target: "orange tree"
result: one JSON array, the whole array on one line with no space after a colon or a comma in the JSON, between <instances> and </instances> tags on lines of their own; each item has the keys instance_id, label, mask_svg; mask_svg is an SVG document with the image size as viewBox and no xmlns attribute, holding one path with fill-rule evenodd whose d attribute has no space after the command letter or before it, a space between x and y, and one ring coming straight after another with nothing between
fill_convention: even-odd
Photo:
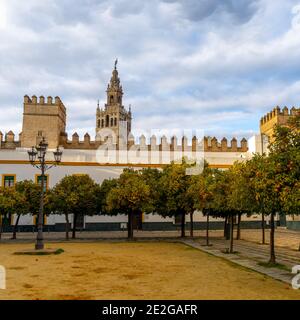
<instances>
[{"instance_id":1,"label":"orange tree","mask_svg":"<svg viewBox=\"0 0 300 320\"><path fill-rule=\"evenodd\" d=\"M188 194L190 192L194 207L194 210L198 210L202 212L207 218L206 225L206 245L209 246L209 216L213 214L212 206L213 194L212 190L212 186L214 182L214 170L209 168L209 166L207 162L204 163L204 168L201 174L197 175L193 175L191 178L191 184L188 190ZM190 214L191 216L191 231L190 233L193 237L193 230L192 226L193 216L192 210Z\"/></svg>"},{"instance_id":2,"label":"orange tree","mask_svg":"<svg viewBox=\"0 0 300 320\"><path fill-rule=\"evenodd\" d=\"M188 192L188 190L191 184L191 176L186 174L186 169L191 166L183 160L181 164L171 163L170 165L166 165L157 184L157 187L159 191L159 197L156 202L155 207L157 213L164 217L180 217L181 221L181 237L185 237L185 221L186 215L194 211L193 194Z\"/></svg>"},{"instance_id":3,"label":"orange tree","mask_svg":"<svg viewBox=\"0 0 300 320\"><path fill-rule=\"evenodd\" d=\"M143 178L141 171L135 171L131 169L125 169L117 181L116 186L112 187L109 191L106 198L107 204L107 210L111 212L116 212L122 214L127 214L128 218L127 231L128 229L128 238L133 240L133 222L134 216L144 211L147 211L147 207L149 203L150 199L150 187L146 183Z\"/></svg>"},{"instance_id":4,"label":"orange tree","mask_svg":"<svg viewBox=\"0 0 300 320\"><path fill-rule=\"evenodd\" d=\"M243 214L251 215L252 211L251 208L252 200L254 193L253 188L249 188L249 177L246 169L247 165L246 162L235 162L233 166L229 170L228 174L230 175L230 181L228 197L228 205L231 210L236 213L237 218L237 234L236 239L240 240L241 218Z\"/></svg>"},{"instance_id":5,"label":"orange tree","mask_svg":"<svg viewBox=\"0 0 300 320\"><path fill-rule=\"evenodd\" d=\"M25 180L16 183L15 186L2 188L0 190L0 210L5 216L10 217L14 214L18 215L17 216L14 225L12 239L16 239L17 229L18 225L21 215L32 214L36 214L39 206L40 192L40 187L36 184L29 180ZM2 230L2 224L1 227Z\"/></svg>"},{"instance_id":6,"label":"orange tree","mask_svg":"<svg viewBox=\"0 0 300 320\"><path fill-rule=\"evenodd\" d=\"M265 188L266 188L267 170L268 170L266 156L264 155L255 154L253 158L246 163L245 170L245 174L248 178L249 184L248 186L251 191L251 201L249 206L249 210L253 213L257 213L261 214L262 244L265 244L265 215L267 215L267 209L266 204L268 199L265 194L266 193Z\"/></svg>"},{"instance_id":7,"label":"orange tree","mask_svg":"<svg viewBox=\"0 0 300 320\"><path fill-rule=\"evenodd\" d=\"M274 167L274 180L276 185L276 189L281 205L279 213L282 215L287 214L300 214L300 194L299 190L300 172L300 112L289 120L288 126L284 126L276 125L274 132L274 139L269 148L270 152L269 157L273 163Z\"/></svg>"},{"instance_id":8,"label":"orange tree","mask_svg":"<svg viewBox=\"0 0 300 320\"><path fill-rule=\"evenodd\" d=\"M228 231L227 221L231 222L230 223L230 236L229 234L230 243L229 252L232 253L233 251L233 247L234 241L233 237L234 227L234 217L236 216L237 212L232 206L230 203L230 195L232 191L231 188L232 176L232 172L228 171L216 170L214 172L214 177L213 182L210 188L212 193L211 210L211 215L215 217L221 217L225 218L226 230L226 236Z\"/></svg>"},{"instance_id":9,"label":"orange tree","mask_svg":"<svg viewBox=\"0 0 300 320\"><path fill-rule=\"evenodd\" d=\"M276 165L276 171L277 173L275 177L279 193L283 211L282 214L300 214L300 208L299 184L300 178L300 112L290 119L288 126L276 126L274 132L274 140L270 147L270 156Z\"/></svg>"},{"instance_id":10,"label":"orange tree","mask_svg":"<svg viewBox=\"0 0 300 320\"><path fill-rule=\"evenodd\" d=\"M275 235L275 218L276 214L282 212L282 203L280 200L280 186L278 183L278 168L272 157L268 157L259 155L255 155L247 164L248 170L249 168L253 172L250 178L250 187L254 189L254 195L252 205L252 209L270 217L270 255L269 264L276 264L275 247L274 237Z\"/></svg>"},{"instance_id":11,"label":"orange tree","mask_svg":"<svg viewBox=\"0 0 300 320\"><path fill-rule=\"evenodd\" d=\"M14 226L12 239L16 239L17 228L18 226L21 215L31 214L34 215L38 212L39 208L40 200L40 186L32 181L30 180L23 180L25 181L20 181L15 184L15 192L19 195L18 199L18 203L16 203L15 214L16 212L17 216ZM47 205L47 199L44 204Z\"/></svg>"},{"instance_id":12,"label":"orange tree","mask_svg":"<svg viewBox=\"0 0 300 320\"><path fill-rule=\"evenodd\" d=\"M68 238L69 222L69 214L73 214L73 223L72 238L76 238L76 230L77 220L79 215L94 215L98 213L98 200L97 195L99 191L99 187L89 175L72 175L68 176L65 176L53 189L49 197L49 210L55 214L64 214L66 218L66 238Z\"/></svg>"},{"instance_id":13,"label":"orange tree","mask_svg":"<svg viewBox=\"0 0 300 320\"><path fill-rule=\"evenodd\" d=\"M3 188L5 187L0 187L0 205L1 219L0 234L0 238L1 236L3 227L2 223L4 217L11 217L13 213L14 214L16 209L18 208L18 204L22 202L24 198L21 198L20 194L17 193L14 187L9 187Z\"/></svg>"},{"instance_id":14,"label":"orange tree","mask_svg":"<svg viewBox=\"0 0 300 320\"><path fill-rule=\"evenodd\" d=\"M106 179L101 183L100 187L98 195L97 193L99 211L101 215L117 215L119 211L115 208L109 208L108 205L107 201L107 197L111 189L117 187L118 181L118 179Z\"/></svg>"}]
</instances>

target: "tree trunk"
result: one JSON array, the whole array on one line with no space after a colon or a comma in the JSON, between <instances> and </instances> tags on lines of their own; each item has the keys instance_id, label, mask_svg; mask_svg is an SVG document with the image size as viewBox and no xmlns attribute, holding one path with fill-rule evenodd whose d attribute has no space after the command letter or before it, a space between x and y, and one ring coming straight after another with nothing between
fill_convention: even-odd
<instances>
[{"instance_id":1,"label":"tree trunk","mask_svg":"<svg viewBox=\"0 0 300 320\"><path fill-rule=\"evenodd\" d=\"M241 230L240 226L241 220L241 215L239 212L238 217L237 231L236 240L240 240L241 236Z\"/></svg>"},{"instance_id":2,"label":"tree trunk","mask_svg":"<svg viewBox=\"0 0 300 320\"><path fill-rule=\"evenodd\" d=\"M183 212L181 218L181 237L184 238L185 236L185 212Z\"/></svg>"},{"instance_id":3,"label":"tree trunk","mask_svg":"<svg viewBox=\"0 0 300 320\"><path fill-rule=\"evenodd\" d=\"M229 252L232 253L233 253L233 247L234 231L234 217L232 213L231 217L231 221L230 236L230 248Z\"/></svg>"},{"instance_id":4,"label":"tree trunk","mask_svg":"<svg viewBox=\"0 0 300 320\"><path fill-rule=\"evenodd\" d=\"M228 218L226 215L224 222L224 238L228 239L227 238L227 229L228 225L227 227Z\"/></svg>"},{"instance_id":5,"label":"tree trunk","mask_svg":"<svg viewBox=\"0 0 300 320\"><path fill-rule=\"evenodd\" d=\"M66 224L66 230L65 228L66 236L66 240L69 240L69 217L68 213L65 214Z\"/></svg>"},{"instance_id":6,"label":"tree trunk","mask_svg":"<svg viewBox=\"0 0 300 320\"><path fill-rule=\"evenodd\" d=\"M131 210L128 214L128 228L127 226L128 232L128 239L132 240L133 238L133 213Z\"/></svg>"},{"instance_id":7,"label":"tree trunk","mask_svg":"<svg viewBox=\"0 0 300 320\"><path fill-rule=\"evenodd\" d=\"M194 226L193 219L193 212L191 212L190 215L190 236L193 237Z\"/></svg>"},{"instance_id":8,"label":"tree trunk","mask_svg":"<svg viewBox=\"0 0 300 320\"><path fill-rule=\"evenodd\" d=\"M20 217L22 215L18 214L17 217L16 221L14 225L12 239L16 239L17 228L19 223Z\"/></svg>"},{"instance_id":9,"label":"tree trunk","mask_svg":"<svg viewBox=\"0 0 300 320\"><path fill-rule=\"evenodd\" d=\"M275 237L275 230L274 213L271 213L270 226L271 227L270 234L270 258L269 263L274 264L276 263L275 248L274 235Z\"/></svg>"},{"instance_id":10,"label":"tree trunk","mask_svg":"<svg viewBox=\"0 0 300 320\"><path fill-rule=\"evenodd\" d=\"M206 245L209 246L209 213L207 213L207 217L206 228Z\"/></svg>"},{"instance_id":11,"label":"tree trunk","mask_svg":"<svg viewBox=\"0 0 300 320\"><path fill-rule=\"evenodd\" d=\"M262 244L265 244L265 222L264 213L262 213L262 226L261 224L262 228Z\"/></svg>"},{"instance_id":12,"label":"tree trunk","mask_svg":"<svg viewBox=\"0 0 300 320\"><path fill-rule=\"evenodd\" d=\"M73 226L72 235L72 239L75 239L76 237L76 228L77 218L77 214L74 213L73 216Z\"/></svg>"}]
</instances>

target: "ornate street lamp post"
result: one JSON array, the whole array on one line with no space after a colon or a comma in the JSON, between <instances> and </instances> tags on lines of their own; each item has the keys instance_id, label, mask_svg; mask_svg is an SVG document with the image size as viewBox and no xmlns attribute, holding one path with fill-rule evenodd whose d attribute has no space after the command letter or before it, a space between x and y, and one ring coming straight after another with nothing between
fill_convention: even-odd
<instances>
[{"instance_id":1,"label":"ornate street lamp post","mask_svg":"<svg viewBox=\"0 0 300 320\"><path fill-rule=\"evenodd\" d=\"M43 137L41 141L37 146L32 148L28 153L29 159L31 165L41 170L41 186L40 205L38 215L38 229L36 242L35 249L37 250L44 249L43 234L44 199L44 195L45 189L44 191L45 181L45 172L54 166L58 165L61 161L62 153L57 146L56 152L53 152L55 162L51 165L46 165L45 157L47 152L48 144ZM35 159L38 158L38 161Z\"/></svg>"}]
</instances>

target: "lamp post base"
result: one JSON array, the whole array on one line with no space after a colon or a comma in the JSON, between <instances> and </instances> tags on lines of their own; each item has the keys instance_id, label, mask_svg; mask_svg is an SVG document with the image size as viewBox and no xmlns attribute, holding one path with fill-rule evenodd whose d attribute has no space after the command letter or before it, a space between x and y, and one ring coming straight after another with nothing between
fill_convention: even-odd
<instances>
[{"instance_id":1,"label":"lamp post base","mask_svg":"<svg viewBox=\"0 0 300 320\"><path fill-rule=\"evenodd\" d=\"M39 241L35 244L35 249L38 250L43 250L44 248L44 244Z\"/></svg>"}]
</instances>

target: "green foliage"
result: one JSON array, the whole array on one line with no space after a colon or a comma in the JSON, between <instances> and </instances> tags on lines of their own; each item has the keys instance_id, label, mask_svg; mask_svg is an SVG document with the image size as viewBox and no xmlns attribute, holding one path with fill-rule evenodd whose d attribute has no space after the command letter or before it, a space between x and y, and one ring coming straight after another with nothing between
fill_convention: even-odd
<instances>
[{"instance_id":1,"label":"green foliage","mask_svg":"<svg viewBox=\"0 0 300 320\"><path fill-rule=\"evenodd\" d=\"M299 190L300 172L300 113L290 119L289 126L276 126L274 132L274 140L270 146L270 152L269 157L272 162L274 167L273 170L274 175L273 177L276 184L276 188L281 206L282 211L286 214L300 214L300 194Z\"/></svg>"},{"instance_id":2,"label":"green foliage","mask_svg":"<svg viewBox=\"0 0 300 320\"><path fill-rule=\"evenodd\" d=\"M40 198L40 187L36 184L29 180L24 180L26 181L21 181L16 183L14 187L6 187L0 188L0 210L2 214L7 215L15 214L24 215L29 213L34 214L38 211Z\"/></svg>"},{"instance_id":3,"label":"green foliage","mask_svg":"<svg viewBox=\"0 0 300 320\"><path fill-rule=\"evenodd\" d=\"M16 213L21 214L26 214L30 213L35 214L38 212L40 203L40 197L41 187L37 184L33 182L30 180L25 180L16 183L15 188L16 192L20 195L22 200ZM45 205L47 205L47 201L45 201ZM47 196L47 191L46 194Z\"/></svg>"},{"instance_id":4,"label":"green foliage","mask_svg":"<svg viewBox=\"0 0 300 320\"><path fill-rule=\"evenodd\" d=\"M268 157L264 155L255 155L252 159L247 162L246 169L249 181L249 188L252 192L251 202L249 204L249 208L254 212L260 212L266 214L273 214L281 211L281 204L279 194L279 186L276 180L276 166L272 158Z\"/></svg>"},{"instance_id":5,"label":"green foliage","mask_svg":"<svg viewBox=\"0 0 300 320\"><path fill-rule=\"evenodd\" d=\"M190 181L190 185L187 191L190 195L192 200L194 210L198 210L203 212L204 214L208 212L212 211L213 202L214 196L213 191L213 187L215 180L215 173L214 175L215 170L209 168L207 162L205 162L204 168L203 172L199 175L192 175Z\"/></svg>"},{"instance_id":6,"label":"green foliage","mask_svg":"<svg viewBox=\"0 0 300 320\"><path fill-rule=\"evenodd\" d=\"M229 171L218 170L214 170L210 179L210 185L209 190L212 194L210 203L209 207L210 215L216 217L226 217L232 213L232 209L230 206L229 202L231 175Z\"/></svg>"},{"instance_id":7,"label":"green foliage","mask_svg":"<svg viewBox=\"0 0 300 320\"><path fill-rule=\"evenodd\" d=\"M99 192L97 195L97 200L99 211L102 215L116 215L118 214L118 210L114 208L110 207L109 209L107 202L107 197L109 193L113 188L117 187L118 181L118 179L105 179L102 183L100 187Z\"/></svg>"},{"instance_id":8,"label":"green foliage","mask_svg":"<svg viewBox=\"0 0 300 320\"><path fill-rule=\"evenodd\" d=\"M24 200L24 199L21 195L16 192L15 188L11 187L7 188L1 187L0 190L0 211L2 215L7 216L13 214L18 208L18 204Z\"/></svg>"},{"instance_id":9,"label":"green foliage","mask_svg":"<svg viewBox=\"0 0 300 320\"><path fill-rule=\"evenodd\" d=\"M117 181L116 186L111 188L106 198L108 210L114 212L118 211L118 213L123 214L127 214L130 212L143 212L147 207L150 200L150 188L143 179L143 175L140 171L136 171L129 169L125 169Z\"/></svg>"},{"instance_id":10,"label":"green foliage","mask_svg":"<svg viewBox=\"0 0 300 320\"><path fill-rule=\"evenodd\" d=\"M229 188L228 203L229 208L234 211L241 214L246 213L250 211L251 199L253 196L253 191L249 186L249 182L246 169L246 163L242 162L236 162L229 170L228 175L229 173L230 184Z\"/></svg>"},{"instance_id":11,"label":"green foliage","mask_svg":"<svg viewBox=\"0 0 300 320\"><path fill-rule=\"evenodd\" d=\"M76 214L93 215L97 213L97 194L100 189L98 185L87 175L72 175L68 176L65 176L53 189L49 195L49 207L52 212L56 214L69 214L71 213Z\"/></svg>"},{"instance_id":12,"label":"green foliage","mask_svg":"<svg viewBox=\"0 0 300 320\"><path fill-rule=\"evenodd\" d=\"M194 211L193 195L188 191L190 187L192 179L192 176L186 175L186 169L191 166L183 161L183 163L181 164L172 163L164 167L163 171L159 180L157 184L157 189L160 193L155 206L159 214L166 217L167 216L171 217L189 213Z\"/></svg>"},{"instance_id":13,"label":"green foliage","mask_svg":"<svg viewBox=\"0 0 300 320\"><path fill-rule=\"evenodd\" d=\"M160 184L159 182L161 178L162 174L161 170L149 168L146 168L141 170L142 178L145 183L149 186L150 192L149 199L144 209L145 213L151 213L156 211L156 206L158 203L161 195Z\"/></svg>"}]
</instances>

